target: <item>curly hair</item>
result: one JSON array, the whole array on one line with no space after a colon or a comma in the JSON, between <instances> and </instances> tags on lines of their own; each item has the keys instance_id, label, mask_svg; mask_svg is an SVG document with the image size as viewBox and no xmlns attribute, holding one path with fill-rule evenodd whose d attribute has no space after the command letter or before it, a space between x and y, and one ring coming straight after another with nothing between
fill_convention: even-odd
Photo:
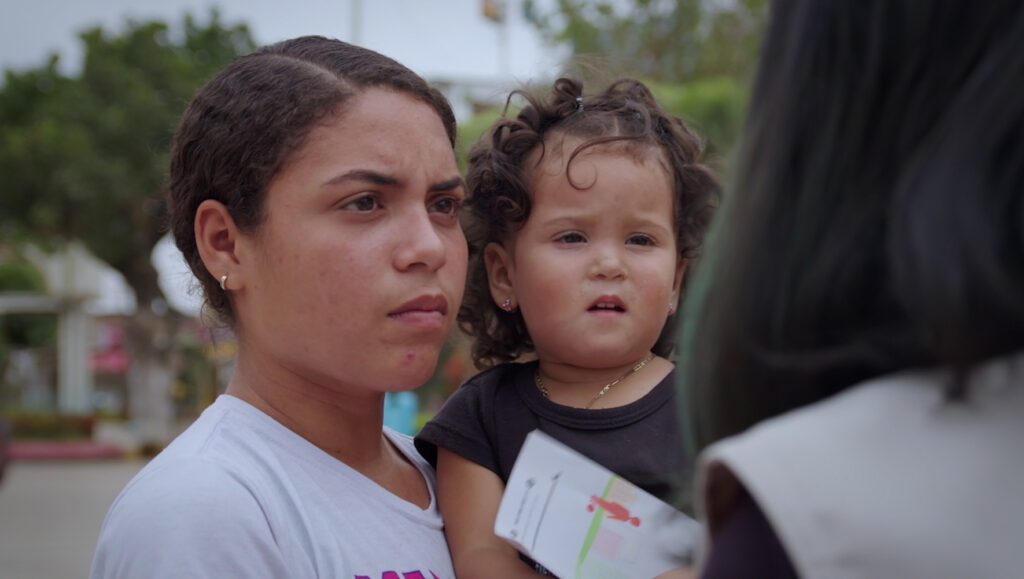
<instances>
[{"instance_id":1,"label":"curly hair","mask_svg":"<svg viewBox=\"0 0 1024 579\"><path fill-rule=\"evenodd\" d=\"M230 325L235 320L229 299L202 262L196 243L194 225L197 209L204 200L213 199L224 203L239 229L248 233L258 229L263 220L265 191L270 183L295 151L301 148L309 132L321 120L339 111L364 89L376 87L397 91L426 103L440 116L453 148L456 134L456 120L447 99L417 74L389 57L342 41L316 36L305 36L281 42L234 60L202 87L184 113L173 141L168 184L170 227L177 245L202 289L206 305L223 322Z\"/></svg>"},{"instance_id":2,"label":"curly hair","mask_svg":"<svg viewBox=\"0 0 1024 579\"><path fill-rule=\"evenodd\" d=\"M492 299L483 252L489 243L502 243L525 224L531 213L531 154L539 148L543 160L545 143L553 134L583 140L568 156L567 168L580 153L595 146L615 144L639 155L653 148L661 151L673 179L676 240L680 258L695 259L720 195L720 187L713 172L704 164L702 140L680 119L664 111L644 84L633 79L619 79L598 95L584 96L582 81L562 77L555 82L550 97L544 101L523 91L513 91L508 102L518 95L528 104L513 118L503 115L471 150L466 180L470 194L463 224L470 247L470 261L466 293L458 317L460 328L475 339L472 351L473 363L480 369L516 359L535 350L533 342L520 312L503 312ZM653 350L657 355L668 356L674 346L675 315L663 330Z\"/></svg>"}]
</instances>

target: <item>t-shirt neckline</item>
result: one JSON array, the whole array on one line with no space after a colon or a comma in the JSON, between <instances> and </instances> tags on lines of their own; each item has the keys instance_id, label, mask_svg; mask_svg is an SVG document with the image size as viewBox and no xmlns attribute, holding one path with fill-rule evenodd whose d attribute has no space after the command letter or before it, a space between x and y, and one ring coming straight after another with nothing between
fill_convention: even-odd
<instances>
[{"instance_id":1,"label":"t-shirt neckline","mask_svg":"<svg viewBox=\"0 0 1024 579\"><path fill-rule=\"evenodd\" d=\"M429 464L416 453L411 442L402 440L402 435L385 426L383 432L388 441L417 469L428 489L430 501L425 509L390 492L362 473L318 447L251 404L237 397L227 394L221 394L215 402L224 405L226 411L241 413L254 428L270 431L273 436L279 437L287 444L305 448L305 452L296 455L317 467L329 471L340 471L352 482L387 506L405 515L430 524L440 524L440 518L433 481L433 473L428 471Z\"/></svg>"},{"instance_id":2,"label":"t-shirt neckline","mask_svg":"<svg viewBox=\"0 0 1024 579\"><path fill-rule=\"evenodd\" d=\"M675 367L653 388L639 399L624 405L610 408L586 409L562 405L552 401L543 395L536 386L534 376L537 370L538 361L523 363L512 363L512 380L521 399L532 411L546 419L564 426L580 429L599 430L620 428L638 421L653 413L674 397L675 385Z\"/></svg>"}]
</instances>

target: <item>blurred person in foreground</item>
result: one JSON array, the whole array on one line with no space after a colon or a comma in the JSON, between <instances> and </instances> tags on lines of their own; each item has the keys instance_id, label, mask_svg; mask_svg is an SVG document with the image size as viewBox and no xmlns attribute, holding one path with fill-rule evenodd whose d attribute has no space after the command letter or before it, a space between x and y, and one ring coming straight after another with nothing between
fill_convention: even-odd
<instances>
[{"instance_id":1,"label":"blurred person in foreground","mask_svg":"<svg viewBox=\"0 0 1024 579\"><path fill-rule=\"evenodd\" d=\"M174 140L169 180L171 224L177 243L202 287L209 306L233 327L240 347L235 371L227 390L194 424L136 476L115 501L104 524L92 571L93 577L386 577L399 572L407 576L449 578L454 576L434 496L432 470L416 452L409 437L382 427L385 393L416 388L430 378L461 301L467 266L467 246L457 218L464 193L454 156L455 121L447 101L412 71L377 53L334 40L308 36L276 44L232 62L201 89L185 113Z\"/></svg>"},{"instance_id":2,"label":"blurred person in foreground","mask_svg":"<svg viewBox=\"0 0 1024 579\"><path fill-rule=\"evenodd\" d=\"M1024 453L1024 85L1024 4L1018 1L780 0L775 3L753 98L739 173L685 310L683 383L693 396L689 413L703 443L698 492L709 535L702 577L861 577L1021 577L1024 573Z\"/></svg>"}]
</instances>

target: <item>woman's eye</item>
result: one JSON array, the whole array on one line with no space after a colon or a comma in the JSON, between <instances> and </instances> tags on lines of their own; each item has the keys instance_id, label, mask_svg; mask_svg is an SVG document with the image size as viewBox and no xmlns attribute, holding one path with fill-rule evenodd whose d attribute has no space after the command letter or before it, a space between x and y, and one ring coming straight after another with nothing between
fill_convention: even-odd
<instances>
[{"instance_id":1,"label":"woman's eye","mask_svg":"<svg viewBox=\"0 0 1024 579\"><path fill-rule=\"evenodd\" d=\"M567 244L584 243L586 242L586 238L581 234L577 232L570 232L562 235L556 238L556 241Z\"/></svg>"},{"instance_id":2,"label":"woman's eye","mask_svg":"<svg viewBox=\"0 0 1024 579\"><path fill-rule=\"evenodd\" d=\"M453 216L458 214L462 205L461 201L455 197L442 197L433 202L430 207L432 212Z\"/></svg>"},{"instance_id":3,"label":"woman's eye","mask_svg":"<svg viewBox=\"0 0 1024 579\"><path fill-rule=\"evenodd\" d=\"M373 195L364 195L353 200L343 205L341 209L358 212L371 212L380 208L379 200Z\"/></svg>"},{"instance_id":4,"label":"woman's eye","mask_svg":"<svg viewBox=\"0 0 1024 579\"><path fill-rule=\"evenodd\" d=\"M632 245L648 246L652 246L657 245L655 241L651 236L640 234L630 236L627 240L627 244Z\"/></svg>"}]
</instances>

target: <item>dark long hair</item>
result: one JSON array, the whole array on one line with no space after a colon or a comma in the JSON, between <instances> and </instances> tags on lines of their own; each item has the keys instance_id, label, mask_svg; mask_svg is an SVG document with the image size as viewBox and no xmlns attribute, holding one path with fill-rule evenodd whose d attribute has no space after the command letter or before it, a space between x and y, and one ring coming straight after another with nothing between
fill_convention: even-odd
<instances>
[{"instance_id":1,"label":"dark long hair","mask_svg":"<svg viewBox=\"0 0 1024 579\"><path fill-rule=\"evenodd\" d=\"M582 81L562 77L555 82L547 100L517 90L509 97L520 96L528 103L514 118L501 117L471 151L466 180L470 193L464 225L470 248L469 272L465 297L458 318L461 328L474 338L472 356L478 369L513 360L533 350L533 342L520 312L506 312L497 307L491 297L483 251L490 242L502 243L523 226L530 216L532 194L529 187L534 167L529 161L531 153L539 148L543 159L545 142L553 135L582 138L583 142L569 154L568 165L583 151L591 147L613 145L638 156L652 148L662 153L673 183L674 226L680 258L696 259L719 195L719 184L704 160L704 143L683 121L663 109L643 82L621 78L600 93L584 96ZM672 351L676 330L672 315L652 351L665 357Z\"/></svg>"},{"instance_id":2,"label":"dark long hair","mask_svg":"<svg viewBox=\"0 0 1024 579\"><path fill-rule=\"evenodd\" d=\"M949 396L965 397L962 377L983 360L1024 348L1024 3L1014 0L984 2L893 0L780 0L775 3L758 74L736 180L685 308L683 372L698 438L705 443L733 434L763 419L821 400L869 378L910 367L950 368Z\"/></svg>"},{"instance_id":3,"label":"dark long hair","mask_svg":"<svg viewBox=\"0 0 1024 579\"><path fill-rule=\"evenodd\" d=\"M337 40L308 35L270 45L230 63L201 88L185 112L173 140L168 187L171 231L189 266L199 282L207 304L220 319L230 324L234 315L226 293L220 290L214 277L206 271L196 245L194 226L196 211L202 202L210 198L224 203L240 230L252 233L262 224L266 188L317 123L340 110L366 88L381 87L406 94L431 106L442 121L453 147L456 135L455 117L446 98L410 69L379 53Z\"/></svg>"}]
</instances>

